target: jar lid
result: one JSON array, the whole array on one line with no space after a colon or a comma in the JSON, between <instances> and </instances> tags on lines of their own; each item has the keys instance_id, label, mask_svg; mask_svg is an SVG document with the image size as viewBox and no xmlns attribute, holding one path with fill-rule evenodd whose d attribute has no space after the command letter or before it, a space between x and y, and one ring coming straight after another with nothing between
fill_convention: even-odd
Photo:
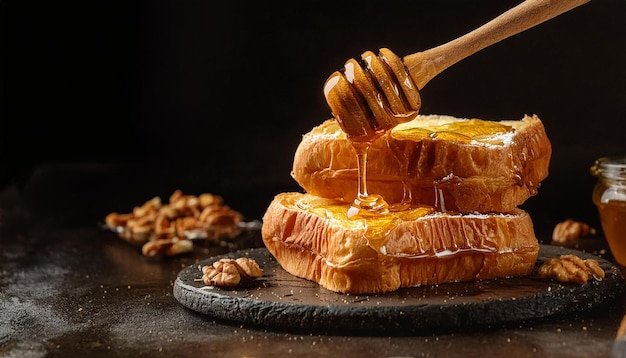
<instances>
[{"instance_id":1,"label":"jar lid","mask_svg":"<svg viewBox=\"0 0 626 358\"><path fill-rule=\"evenodd\" d=\"M626 155L622 156L609 156L600 158L596 160L590 170L591 174L599 178L605 178L611 180L626 180Z\"/></svg>"}]
</instances>

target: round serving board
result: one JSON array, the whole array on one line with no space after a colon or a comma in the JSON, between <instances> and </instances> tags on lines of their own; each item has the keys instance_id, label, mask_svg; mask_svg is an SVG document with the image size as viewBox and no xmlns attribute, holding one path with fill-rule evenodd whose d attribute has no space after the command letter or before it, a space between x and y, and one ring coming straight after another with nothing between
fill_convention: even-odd
<instances>
[{"instance_id":1,"label":"round serving board","mask_svg":"<svg viewBox=\"0 0 626 358\"><path fill-rule=\"evenodd\" d=\"M452 283L403 289L383 294L341 294L326 289L313 282L296 277L284 271L270 253L264 248L244 250L208 259L182 270L174 283L174 296L183 306L214 318L274 329L292 329L329 332L335 331L391 334L395 332L403 334L412 333L457 330L480 327L487 327L523 321L537 320L559 315L585 311L615 299L623 293L625 284L619 268L607 260L579 251L557 246L541 245L537 266L549 258L567 254L596 259L607 274L603 281L593 280L584 285L562 283L533 275L526 277L489 280L466 283ZM251 257L264 269L264 276L244 286L228 289L206 286L198 280L202 275L200 268L222 258Z\"/></svg>"}]
</instances>

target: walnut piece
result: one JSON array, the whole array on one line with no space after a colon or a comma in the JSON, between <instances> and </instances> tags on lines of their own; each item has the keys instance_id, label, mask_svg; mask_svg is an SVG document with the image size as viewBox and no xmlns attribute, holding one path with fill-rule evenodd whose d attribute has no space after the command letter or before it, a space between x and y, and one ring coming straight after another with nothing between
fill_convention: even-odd
<instances>
[{"instance_id":1,"label":"walnut piece","mask_svg":"<svg viewBox=\"0 0 626 358\"><path fill-rule=\"evenodd\" d=\"M174 238L169 238L153 240L146 243L142 246L142 254L145 256L173 256L178 255L189 252L193 251L193 242L188 239L180 239L176 237L172 237Z\"/></svg>"},{"instance_id":2,"label":"walnut piece","mask_svg":"<svg viewBox=\"0 0 626 358\"><path fill-rule=\"evenodd\" d=\"M215 262L211 265L206 265L200 268L203 274L201 280L206 285L220 287L233 287L238 285L243 281L250 281L263 275L263 271L256 262L255 260L241 257L243 258L231 259L221 259Z\"/></svg>"},{"instance_id":3,"label":"walnut piece","mask_svg":"<svg viewBox=\"0 0 626 358\"><path fill-rule=\"evenodd\" d=\"M173 255L191 251L193 246L191 241L185 243L185 239L204 238L217 242L224 239L233 238L241 233L240 222L244 219L242 214L224 205L223 200L220 196L208 193L204 193L198 196L184 194L179 190L175 190L169 198L168 203L164 204L159 196L146 201L143 205L134 207L131 213L122 214L114 212L109 214L105 218L106 225L115 230L121 238L135 245L143 245L142 250L145 256L162 255Z\"/></svg>"},{"instance_id":4,"label":"walnut piece","mask_svg":"<svg viewBox=\"0 0 626 358\"><path fill-rule=\"evenodd\" d=\"M595 235L596 230L585 223L568 218L568 219L564 221L557 224L553 230L552 239L555 242L562 243L582 237L589 235Z\"/></svg>"},{"instance_id":5,"label":"walnut piece","mask_svg":"<svg viewBox=\"0 0 626 358\"><path fill-rule=\"evenodd\" d=\"M543 278L555 278L562 282L572 282L582 285L588 282L591 278L600 281L605 277L605 273L596 260L590 259L586 259L584 260L577 256L573 255L563 255L558 258L551 258L547 260L539 267L538 272L539 276Z\"/></svg>"}]
</instances>

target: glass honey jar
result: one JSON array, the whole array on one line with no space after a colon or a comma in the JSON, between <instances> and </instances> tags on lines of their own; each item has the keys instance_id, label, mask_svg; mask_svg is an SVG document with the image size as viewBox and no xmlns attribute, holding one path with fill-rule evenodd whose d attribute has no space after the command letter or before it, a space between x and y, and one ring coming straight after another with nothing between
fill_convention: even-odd
<instances>
[{"instance_id":1,"label":"glass honey jar","mask_svg":"<svg viewBox=\"0 0 626 358\"><path fill-rule=\"evenodd\" d=\"M626 156L616 156L612 157L605 157L597 159L591 168L591 174L597 178L597 182L593 190L592 198L594 203L597 207L604 235L611 251L618 264L626 267Z\"/></svg>"}]
</instances>

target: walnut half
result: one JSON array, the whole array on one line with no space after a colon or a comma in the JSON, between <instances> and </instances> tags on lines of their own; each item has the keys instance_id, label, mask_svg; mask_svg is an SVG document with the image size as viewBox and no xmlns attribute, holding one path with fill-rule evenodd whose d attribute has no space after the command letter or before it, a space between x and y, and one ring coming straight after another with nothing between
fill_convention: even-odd
<instances>
[{"instance_id":1,"label":"walnut half","mask_svg":"<svg viewBox=\"0 0 626 358\"><path fill-rule=\"evenodd\" d=\"M589 235L595 235L596 231L594 228L583 222L576 221L571 218L557 224L553 230L552 239L554 242L563 243L582 237Z\"/></svg>"},{"instance_id":2,"label":"walnut half","mask_svg":"<svg viewBox=\"0 0 626 358\"><path fill-rule=\"evenodd\" d=\"M193 251L193 242L188 239L180 239L176 237L160 239L149 241L142 246L142 254L145 256L174 256Z\"/></svg>"},{"instance_id":3,"label":"walnut half","mask_svg":"<svg viewBox=\"0 0 626 358\"><path fill-rule=\"evenodd\" d=\"M225 287L231 287L239 285L243 281L250 281L263 275L263 271L256 262L255 260L248 258L240 258L236 259L220 259L212 264L201 267L201 270L203 274L201 281L210 286Z\"/></svg>"},{"instance_id":4,"label":"walnut half","mask_svg":"<svg viewBox=\"0 0 626 358\"><path fill-rule=\"evenodd\" d=\"M605 273L596 260L590 259L586 259L584 260L577 256L573 255L563 255L558 258L551 258L547 260L539 267L538 272L539 276L545 278L555 278L562 282L573 282L581 285L584 284L593 278L599 281L605 277Z\"/></svg>"}]
</instances>

